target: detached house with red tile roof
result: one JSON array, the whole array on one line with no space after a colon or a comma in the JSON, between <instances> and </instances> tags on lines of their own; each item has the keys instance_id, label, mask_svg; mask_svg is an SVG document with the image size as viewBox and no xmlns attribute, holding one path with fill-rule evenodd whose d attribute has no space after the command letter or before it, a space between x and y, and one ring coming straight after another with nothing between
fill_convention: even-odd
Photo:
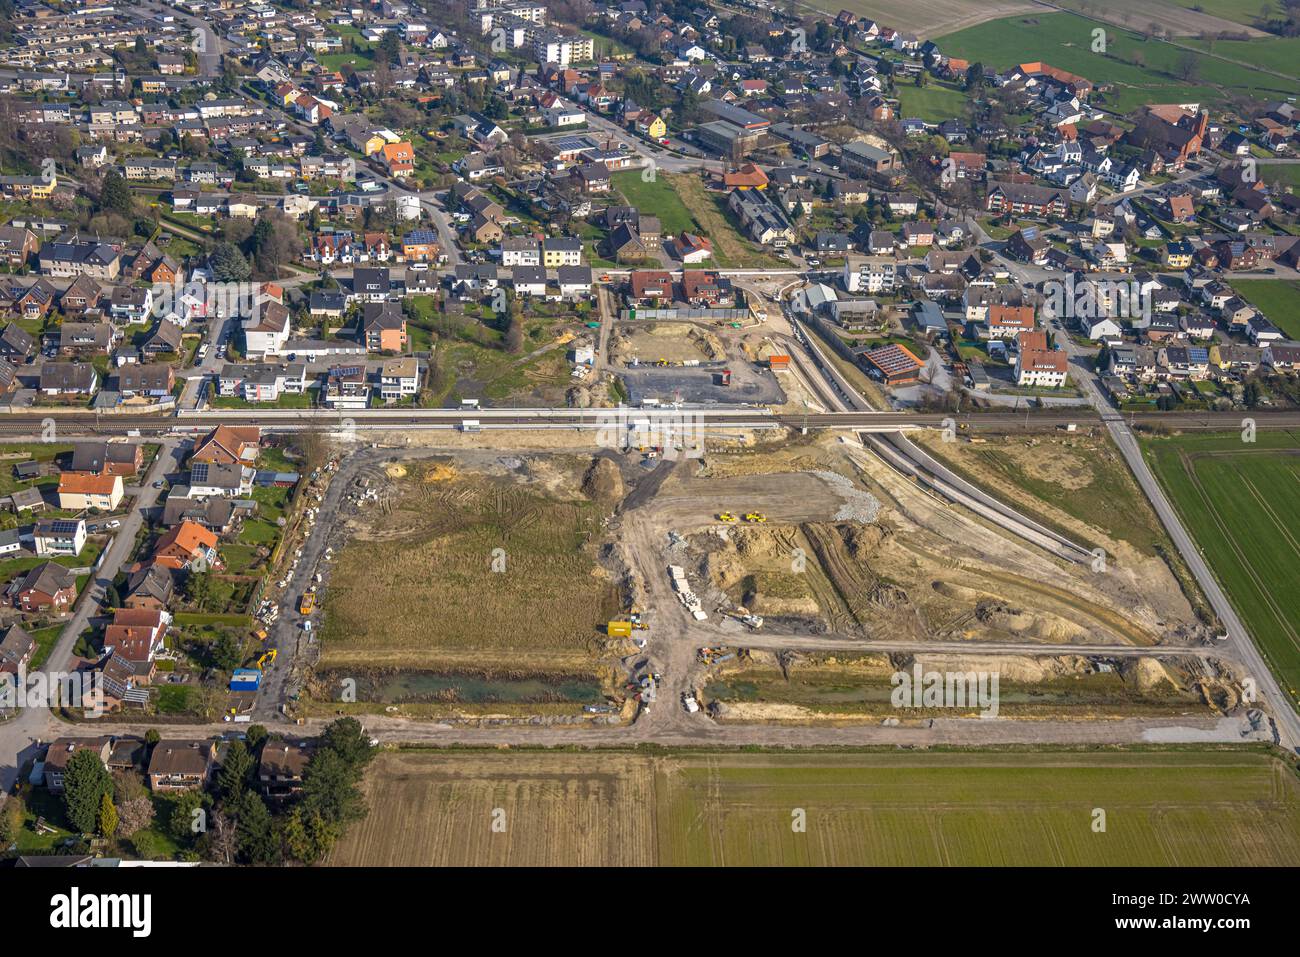
<instances>
[{"instance_id":1,"label":"detached house with red tile roof","mask_svg":"<svg viewBox=\"0 0 1300 957\"><path fill-rule=\"evenodd\" d=\"M14 607L26 612L43 611L62 613L68 610L75 601L77 595L75 574L68 568L48 561L29 570L26 574L10 583L6 591L6 596Z\"/></svg>"},{"instance_id":2,"label":"detached house with red tile roof","mask_svg":"<svg viewBox=\"0 0 1300 957\"><path fill-rule=\"evenodd\" d=\"M153 564L176 570L205 566L209 568L220 568L220 559L217 550L217 535L195 522L187 520L167 531L158 541L151 559Z\"/></svg>"},{"instance_id":3,"label":"detached house with red tile roof","mask_svg":"<svg viewBox=\"0 0 1300 957\"><path fill-rule=\"evenodd\" d=\"M412 174L415 169L415 155L410 142L387 143L381 150L383 160L391 176L405 177Z\"/></svg>"},{"instance_id":4,"label":"detached house with red tile roof","mask_svg":"<svg viewBox=\"0 0 1300 957\"><path fill-rule=\"evenodd\" d=\"M121 503L124 493L122 478L119 474L96 474L88 472L65 472L60 475L58 490L58 507L71 511L80 511L93 508L109 511L113 510Z\"/></svg>"},{"instance_id":5,"label":"detached house with red tile roof","mask_svg":"<svg viewBox=\"0 0 1300 957\"><path fill-rule=\"evenodd\" d=\"M1034 332L1022 332L1017 338L1018 349L1014 371L1017 385L1056 388L1064 386L1068 373L1068 360L1065 352L1048 348L1047 333L1038 331Z\"/></svg>"},{"instance_id":6,"label":"detached house with red tile roof","mask_svg":"<svg viewBox=\"0 0 1300 957\"><path fill-rule=\"evenodd\" d=\"M191 462L202 462L214 464L252 464L256 462L260 441L260 429L255 426L236 426L220 425L197 443L191 458Z\"/></svg>"}]
</instances>

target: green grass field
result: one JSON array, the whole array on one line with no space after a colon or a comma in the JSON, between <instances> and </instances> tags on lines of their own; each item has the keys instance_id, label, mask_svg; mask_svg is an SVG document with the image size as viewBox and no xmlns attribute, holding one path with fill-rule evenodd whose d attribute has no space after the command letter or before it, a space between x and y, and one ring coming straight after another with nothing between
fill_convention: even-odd
<instances>
[{"instance_id":1,"label":"green grass field","mask_svg":"<svg viewBox=\"0 0 1300 957\"><path fill-rule=\"evenodd\" d=\"M1221 57L1258 65L1262 68L1295 77L1300 74L1300 38L1270 37L1245 40L1206 40L1189 38L1184 41L1189 45ZM1294 89L1290 95L1295 95Z\"/></svg>"},{"instance_id":2,"label":"green grass field","mask_svg":"<svg viewBox=\"0 0 1300 957\"><path fill-rule=\"evenodd\" d=\"M620 192L629 204L650 215L657 216L660 220L664 237L696 229L695 220L666 176L660 174L651 182L643 181L641 169L612 174L611 180L613 187Z\"/></svg>"},{"instance_id":3,"label":"green grass field","mask_svg":"<svg viewBox=\"0 0 1300 957\"><path fill-rule=\"evenodd\" d=\"M935 83L923 88L903 83L896 88L900 103L899 115L904 118L919 118L927 122L939 122L949 119L962 117L967 99L965 95L960 89Z\"/></svg>"},{"instance_id":4,"label":"green grass field","mask_svg":"<svg viewBox=\"0 0 1300 957\"><path fill-rule=\"evenodd\" d=\"M1117 90L1107 100L1109 106L1125 113L1145 104L1162 102L1219 101L1229 94L1245 94L1268 100L1294 94L1294 84L1249 67L1198 54L1194 76L1184 79L1179 66L1186 51L1168 42L1144 39L1138 34L1112 25L1103 27L1094 21L1068 13L1003 18L939 38L944 54L980 61L1000 71L1022 62L1041 60L1059 68L1082 75L1097 84L1113 83ZM1106 29L1106 55L1092 51L1095 29ZM1245 56L1246 62L1263 62L1256 57Z\"/></svg>"},{"instance_id":5,"label":"green grass field","mask_svg":"<svg viewBox=\"0 0 1300 957\"><path fill-rule=\"evenodd\" d=\"M1283 187L1290 187L1291 191L1300 190L1300 163L1271 163L1269 164L1260 164L1259 169L1264 180L1271 185L1277 184Z\"/></svg>"},{"instance_id":6,"label":"green grass field","mask_svg":"<svg viewBox=\"0 0 1300 957\"><path fill-rule=\"evenodd\" d=\"M1300 282L1279 280L1232 280L1232 286L1240 295L1257 308L1292 340L1300 340Z\"/></svg>"},{"instance_id":7,"label":"green grass field","mask_svg":"<svg viewBox=\"0 0 1300 957\"><path fill-rule=\"evenodd\" d=\"M1215 16L1248 26L1253 26L1263 3L1259 0L1168 0L1173 4L1192 10Z\"/></svg>"},{"instance_id":8,"label":"green grass field","mask_svg":"<svg viewBox=\"0 0 1300 957\"><path fill-rule=\"evenodd\" d=\"M1145 454L1234 606L1294 701L1300 701L1300 595L1295 587L1300 566L1300 437L1288 432L1258 432L1254 444L1243 443L1240 433L1229 433L1150 439L1145 442Z\"/></svg>"},{"instance_id":9,"label":"green grass field","mask_svg":"<svg viewBox=\"0 0 1300 957\"><path fill-rule=\"evenodd\" d=\"M946 753L849 752L807 753L688 752L658 756L627 752L389 752L378 757L366 776L370 815L343 838L328 862L335 865L718 865L1185 866L1293 865L1300 860L1300 781L1293 770L1264 750L1191 749L1122 752ZM1105 811L1105 831L1093 831L1095 809ZM493 809L499 809L504 831L492 832ZM802 832L793 826L799 815L807 822Z\"/></svg>"}]
</instances>

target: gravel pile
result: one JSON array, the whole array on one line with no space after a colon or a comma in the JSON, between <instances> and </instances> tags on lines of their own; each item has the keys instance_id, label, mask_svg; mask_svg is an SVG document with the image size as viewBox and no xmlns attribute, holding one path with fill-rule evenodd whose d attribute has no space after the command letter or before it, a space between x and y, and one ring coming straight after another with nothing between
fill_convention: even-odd
<instances>
[{"instance_id":1,"label":"gravel pile","mask_svg":"<svg viewBox=\"0 0 1300 957\"><path fill-rule=\"evenodd\" d=\"M855 485L851 480L840 474L829 471L818 471L814 473L824 480L839 494L843 502L831 520L838 522L849 521L871 524L876 521L880 508L880 503L873 495Z\"/></svg>"}]
</instances>

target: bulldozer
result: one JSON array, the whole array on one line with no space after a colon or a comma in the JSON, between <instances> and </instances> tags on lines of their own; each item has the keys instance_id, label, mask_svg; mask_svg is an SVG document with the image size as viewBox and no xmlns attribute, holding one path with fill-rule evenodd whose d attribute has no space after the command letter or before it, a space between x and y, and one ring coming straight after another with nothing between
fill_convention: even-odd
<instances>
[{"instance_id":1,"label":"bulldozer","mask_svg":"<svg viewBox=\"0 0 1300 957\"><path fill-rule=\"evenodd\" d=\"M718 514L718 520L724 522L735 522L736 518L731 512L723 512Z\"/></svg>"},{"instance_id":2,"label":"bulldozer","mask_svg":"<svg viewBox=\"0 0 1300 957\"><path fill-rule=\"evenodd\" d=\"M767 520L765 514L756 512L750 512L745 515L745 521L753 523L765 523Z\"/></svg>"}]
</instances>

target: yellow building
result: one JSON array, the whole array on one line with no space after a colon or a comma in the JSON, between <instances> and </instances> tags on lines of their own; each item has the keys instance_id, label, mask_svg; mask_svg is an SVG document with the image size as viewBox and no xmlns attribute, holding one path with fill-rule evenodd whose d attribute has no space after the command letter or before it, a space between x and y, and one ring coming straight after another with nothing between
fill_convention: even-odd
<instances>
[{"instance_id":1,"label":"yellow building","mask_svg":"<svg viewBox=\"0 0 1300 957\"><path fill-rule=\"evenodd\" d=\"M1165 249L1164 260L1165 265L1174 269L1182 269L1191 266L1193 259L1193 250L1190 243L1183 241L1177 241L1168 243Z\"/></svg>"},{"instance_id":2,"label":"yellow building","mask_svg":"<svg viewBox=\"0 0 1300 957\"><path fill-rule=\"evenodd\" d=\"M654 115L649 121L638 121L637 126L639 130L652 139L659 140L667 135L667 127L661 117Z\"/></svg>"}]
</instances>

